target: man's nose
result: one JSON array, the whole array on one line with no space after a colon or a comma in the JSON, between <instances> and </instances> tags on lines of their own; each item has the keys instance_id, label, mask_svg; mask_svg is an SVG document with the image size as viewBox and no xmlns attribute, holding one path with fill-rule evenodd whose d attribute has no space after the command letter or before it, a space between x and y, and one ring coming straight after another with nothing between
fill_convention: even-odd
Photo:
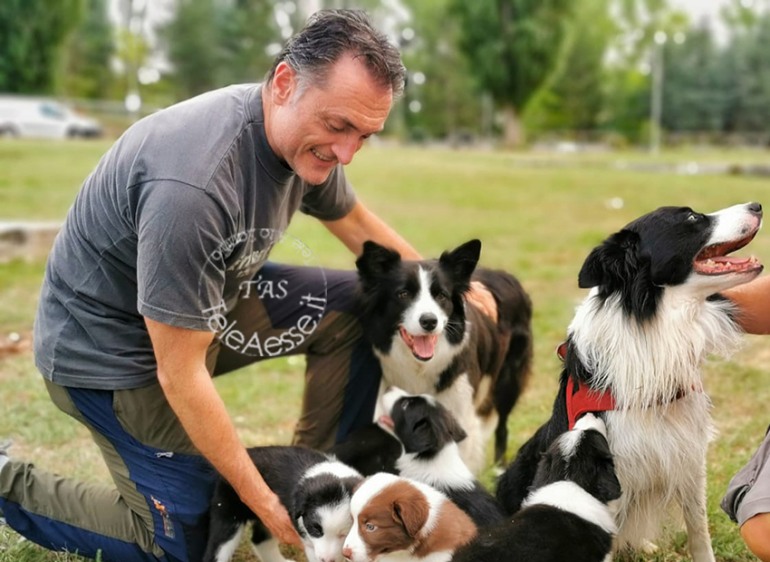
<instances>
[{"instance_id":1,"label":"man's nose","mask_svg":"<svg viewBox=\"0 0 770 562\"><path fill-rule=\"evenodd\" d=\"M351 136L337 142L331 147L338 161L343 165L349 164L352 160L355 154L362 146L362 142L355 137Z\"/></svg>"}]
</instances>

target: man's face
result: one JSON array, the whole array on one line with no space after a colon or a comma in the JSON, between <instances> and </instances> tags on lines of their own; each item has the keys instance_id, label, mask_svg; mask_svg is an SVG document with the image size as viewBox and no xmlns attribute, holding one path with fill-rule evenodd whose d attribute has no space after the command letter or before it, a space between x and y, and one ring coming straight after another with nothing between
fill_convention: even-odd
<instances>
[{"instance_id":1,"label":"man's face","mask_svg":"<svg viewBox=\"0 0 770 562\"><path fill-rule=\"evenodd\" d=\"M311 184L322 184L338 163L347 165L369 136L382 130L392 103L392 90L375 82L363 64L352 57L344 56L330 67L325 83L319 87L308 82L302 91L295 71L283 62L277 67L268 96L272 111L266 111L266 129L271 149L302 178Z\"/></svg>"}]
</instances>

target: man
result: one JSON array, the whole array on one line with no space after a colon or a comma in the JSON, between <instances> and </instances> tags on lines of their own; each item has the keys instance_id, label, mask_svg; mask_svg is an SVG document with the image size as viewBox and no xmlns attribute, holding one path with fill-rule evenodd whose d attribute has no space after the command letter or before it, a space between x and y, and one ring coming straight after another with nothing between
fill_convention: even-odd
<instances>
[{"instance_id":1,"label":"man","mask_svg":"<svg viewBox=\"0 0 770 562\"><path fill-rule=\"evenodd\" d=\"M302 352L308 357L305 397L294 441L321 449L371 417L378 384L378 367L351 312L355 274L265 263L271 248L280 241L294 211L301 209L319 220L356 255L370 238L398 250L407 258L419 257L415 250L356 199L342 169L370 135L381 131L394 100L403 89L404 71L397 50L357 11L327 11L316 14L277 58L263 85L234 86L206 94L154 114L131 127L100 162L84 184L51 251L35 326L35 358L54 404L89 428L109 467L116 488L90 485L45 473L0 451L0 510L10 526L40 545L107 560L197 560L206 540L206 513L216 470L224 476L280 542L300 544L287 513L251 463L210 377L267 357ZM490 296L477 288L475 296L489 303Z\"/></svg>"}]
</instances>

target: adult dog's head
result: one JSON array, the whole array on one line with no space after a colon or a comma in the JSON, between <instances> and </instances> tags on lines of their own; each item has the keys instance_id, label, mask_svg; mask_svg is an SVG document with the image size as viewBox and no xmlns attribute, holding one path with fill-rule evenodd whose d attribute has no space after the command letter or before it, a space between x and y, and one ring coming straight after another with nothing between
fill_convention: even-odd
<instances>
[{"instance_id":1,"label":"adult dog's head","mask_svg":"<svg viewBox=\"0 0 770 562\"><path fill-rule=\"evenodd\" d=\"M451 251L444 252L438 260L403 261L399 253L369 241L364 244L363 252L356 262L361 286L360 302L364 328L376 351L385 354L400 350L420 362L430 362L436 355L448 354L450 349L461 344L465 336L465 312L463 295L469 289L470 279L479 259L481 244L479 240L472 240Z\"/></svg>"},{"instance_id":2,"label":"adult dog's head","mask_svg":"<svg viewBox=\"0 0 770 562\"><path fill-rule=\"evenodd\" d=\"M748 203L727 208L711 214L703 214L686 207L662 207L635 220L608 238L588 256L579 274L579 285L583 288L597 287L600 301L619 295L621 304L626 313L643 321L654 315L665 287L685 287L696 298L703 299L728 288L750 281L762 271L762 265L754 258L737 258L728 255L748 244L759 230L762 220L762 206L757 203Z\"/></svg>"}]
</instances>

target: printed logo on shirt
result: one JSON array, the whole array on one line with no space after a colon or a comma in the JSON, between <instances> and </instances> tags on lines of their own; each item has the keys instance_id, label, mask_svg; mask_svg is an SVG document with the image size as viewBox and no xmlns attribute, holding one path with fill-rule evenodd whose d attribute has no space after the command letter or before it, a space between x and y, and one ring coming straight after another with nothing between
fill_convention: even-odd
<instances>
[{"instance_id":1,"label":"printed logo on shirt","mask_svg":"<svg viewBox=\"0 0 770 562\"><path fill-rule=\"evenodd\" d=\"M210 329L214 332L222 345L238 353L263 358L287 355L303 344L312 335L324 316L327 302L327 283L323 268L317 265L312 251L304 242L288 234L267 228L234 236L222 243L209 259L210 276L220 274L225 269L223 294L219 302L201 309ZM275 262L266 264L268 256L275 249L278 256ZM284 264L293 264L297 267L288 267Z\"/></svg>"}]
</instances>

